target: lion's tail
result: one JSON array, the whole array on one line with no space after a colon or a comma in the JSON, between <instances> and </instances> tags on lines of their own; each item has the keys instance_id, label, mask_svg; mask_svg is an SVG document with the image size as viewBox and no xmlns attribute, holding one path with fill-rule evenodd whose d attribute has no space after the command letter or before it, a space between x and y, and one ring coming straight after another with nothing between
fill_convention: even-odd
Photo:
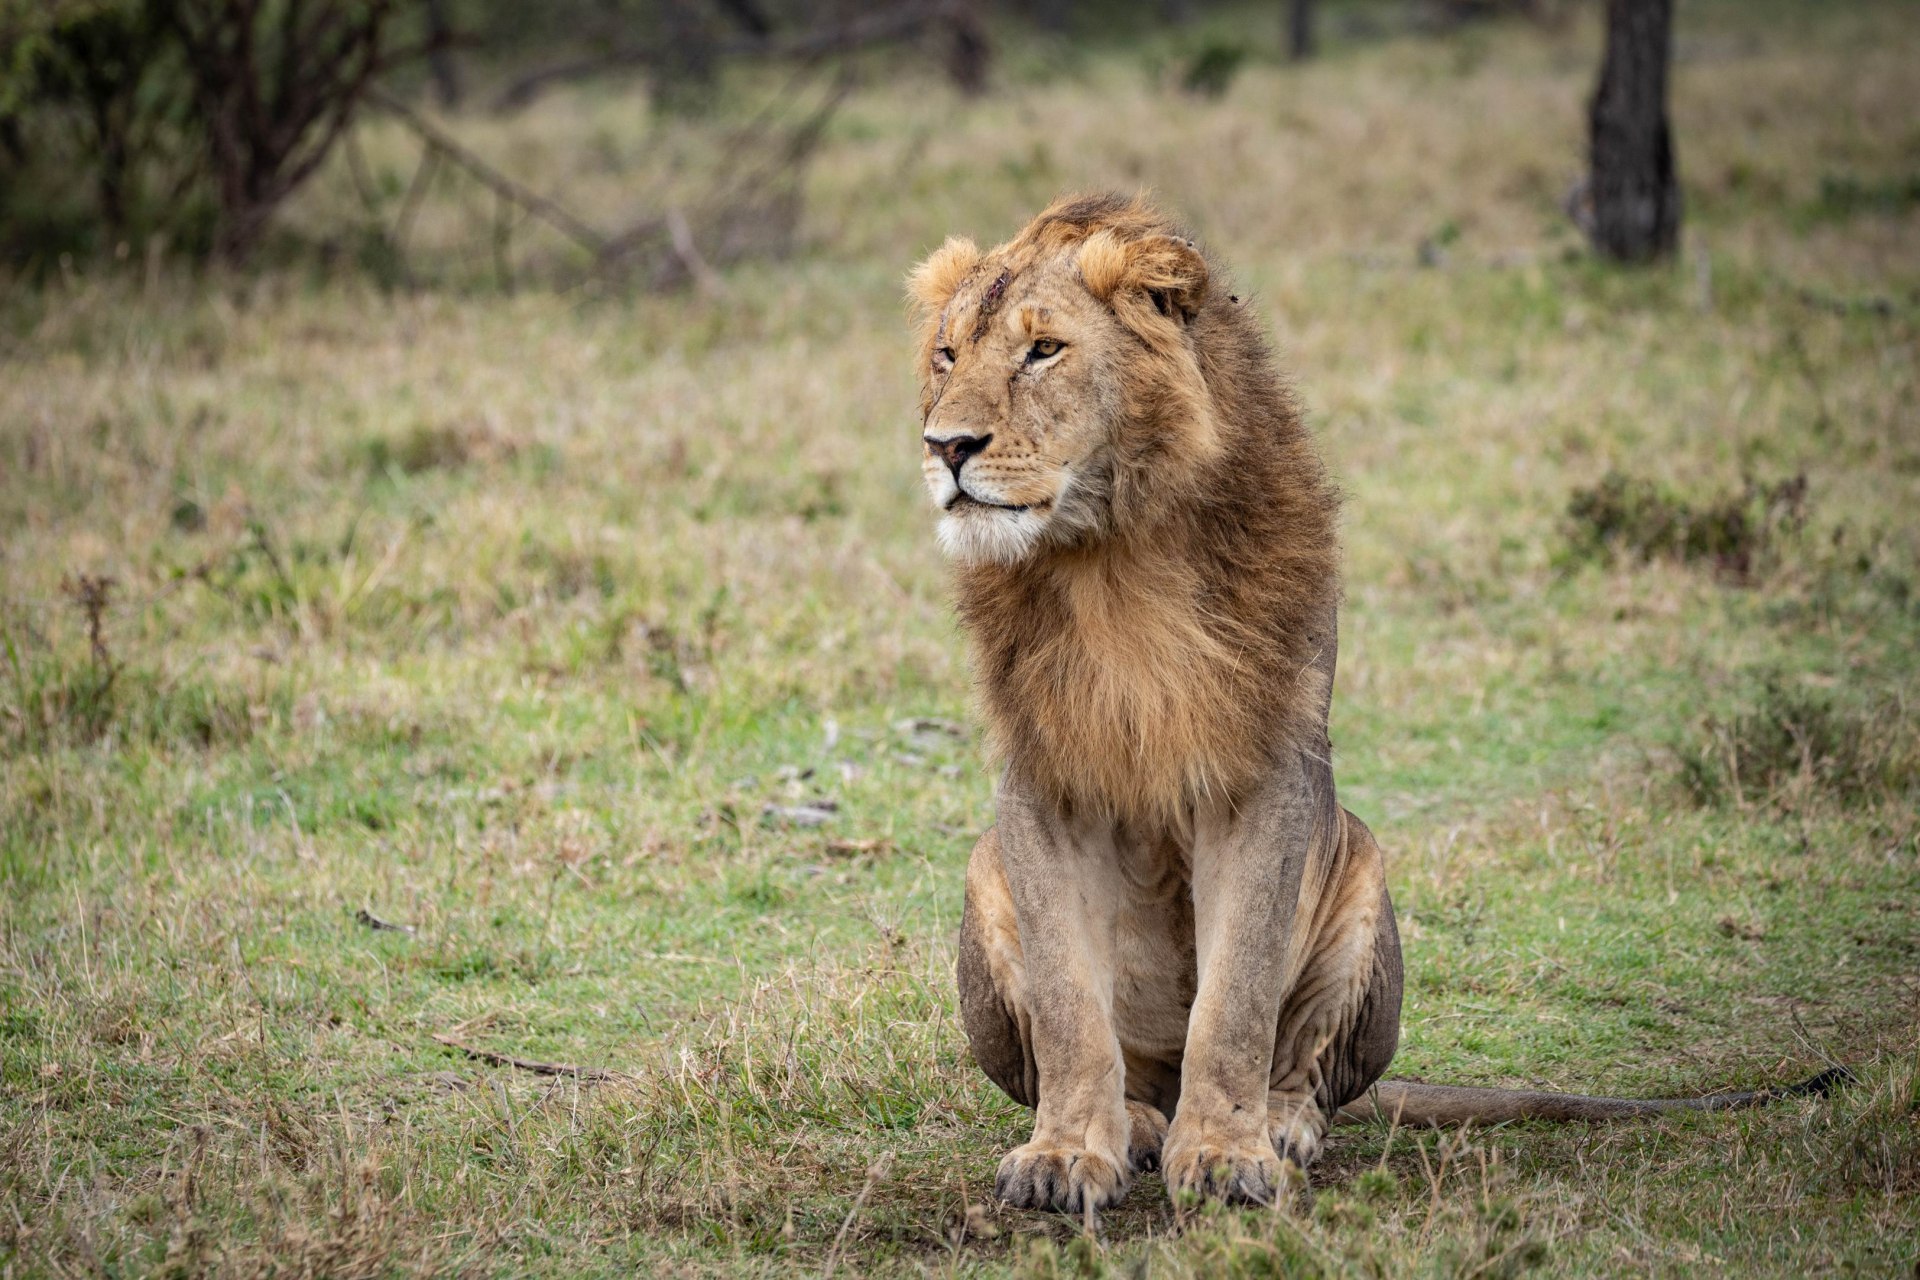
<instances>
[{"instance_id":1,"label":"lion's tail","mask_svg":"<svg viewBox=\"0 0 1920 1280\"><path fill-rule=\"evenodd\" d=\"M1379 1081L1368 1094L1342 1108L1335 1119L1340 1122L1383 1120L1409 1126L1485 1125L1517 1120L1600 1121L1635 1118L1682 1110L1713 1111L1757 1106L1787 1098L1825 1095L1856 1078L1846 1068L1835 1066L1797 1084L1689 1098L1667 1099L1632 1099L1564 1093L1435 1085L1389 1080Z\"/></svg>"}]
</instances>

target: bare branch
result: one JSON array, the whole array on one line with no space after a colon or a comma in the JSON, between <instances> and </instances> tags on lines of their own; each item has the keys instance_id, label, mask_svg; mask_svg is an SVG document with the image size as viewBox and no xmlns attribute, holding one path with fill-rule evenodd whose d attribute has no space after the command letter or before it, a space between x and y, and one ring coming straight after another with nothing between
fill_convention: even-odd
<instances>
[{"instance_id":1,"label":"bare branch","mask_svg":"<svg viewBox=\"0 0 1920 1280\"><path fill-rule=\"evenodd\" d=\"M714 297L722 295L725 291L719 277L700 254L694 242L691 230L682 211L676 207L668 209L664 220L673 252L703 295Z\"/></svg>"}]
</instances>

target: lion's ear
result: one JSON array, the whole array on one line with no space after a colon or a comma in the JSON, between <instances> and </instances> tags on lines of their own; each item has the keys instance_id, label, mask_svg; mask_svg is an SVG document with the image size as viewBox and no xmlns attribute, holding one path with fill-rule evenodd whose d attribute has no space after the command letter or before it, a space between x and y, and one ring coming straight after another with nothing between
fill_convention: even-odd
<instances>
[{"instance_id":1,"label":"lion's ear","mask_svg":"<svg viewBox=\"0 0 1920 1280\"><path fill-rule=\"evenodd\" d=\"M982 260L982 253L972 240L962 237L950 237L909 274L907 288L909 297L922 313L929 314L939 311L952 297L963 280Z\"/></svg>"},{"instance_id":2,"label":"lion's ear","mask_svg":"<svg viewBox=\"0 0 1920 1280\"><path fill-rule=\"evenodd\" d=\"M1076 258L1083 279L1090 291L1111 305L1117 305L1121 294L1133 292L1143 296L1163 315L1186 321L1198 312L1208 281L1208 265L1191 240L1168 235L1152 235L1128 242L1103 229L1086 239Z\"/></svg>"}]
</instances>

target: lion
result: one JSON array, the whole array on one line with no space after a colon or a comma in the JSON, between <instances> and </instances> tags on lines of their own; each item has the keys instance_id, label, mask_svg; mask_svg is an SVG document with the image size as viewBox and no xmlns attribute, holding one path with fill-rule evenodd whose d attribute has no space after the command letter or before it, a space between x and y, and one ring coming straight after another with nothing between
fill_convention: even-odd
<instances>
[{"instance_id":1,"label":"lion","mask_svg":"<svg viewBox=\"0 0 1920 1280\"><path fill-rule=\"evenodd\" d=\"M1170 1193L1269 1204L1283 1185L1284 1164L1310 1165L1335 1119L1385 1114L1413 1124L1534 1118L1593 1119L1764 1101L1767 1091L1689 1100L1634 1100L1382 1082L1397 1045L1404 970L1381 851L1365 824L1337 802L1327 733L1340 601L1338 498L1249 305L1226 289L1197 243L1140 198L1103 195L1059 199L1010 241L989 251L951 238L910 275L909 294L919 310L923 463L993 754L1004 763L995 824L978 840L967 869L957 965L961 1017L976 1062L1000 1089L1035 1112L1032 1137L999 1161L995 1193L1010 1205L1082 1213L1117 1203L1138 1171L1159 1167ZM1831 1072L1793 1091L1824 1090Z\"/></svg>"}]
</instances>

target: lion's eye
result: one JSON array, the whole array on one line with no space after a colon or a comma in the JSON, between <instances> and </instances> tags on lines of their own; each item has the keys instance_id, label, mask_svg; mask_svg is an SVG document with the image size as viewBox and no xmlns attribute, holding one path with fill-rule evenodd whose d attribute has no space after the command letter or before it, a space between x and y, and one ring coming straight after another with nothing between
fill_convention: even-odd
<instances>
[{"instance_id":1,"label":"lion's eye","mask_svg":"<svg viewBox=\"0 0 1920 1280\"><path fill-rule=\"evenodd\" d=\"M1035 341L1029 349L1026 359L1029 364L1051 358L1062 350L1065 344L1058 340L1049 338L1044 338Z\"/></svg>"},{"instance_id":2,"label":"lion's eye","mask_svg":"<svg viewBox=\"0 0 1920 1280\"><path fill-rule=\"evenodd\" d=\"M952 348L944 346L936 349L934 356L934 364L936 368L945 369L951 368L955 360L955 353Z\"/></svg>"}]
</instances>

